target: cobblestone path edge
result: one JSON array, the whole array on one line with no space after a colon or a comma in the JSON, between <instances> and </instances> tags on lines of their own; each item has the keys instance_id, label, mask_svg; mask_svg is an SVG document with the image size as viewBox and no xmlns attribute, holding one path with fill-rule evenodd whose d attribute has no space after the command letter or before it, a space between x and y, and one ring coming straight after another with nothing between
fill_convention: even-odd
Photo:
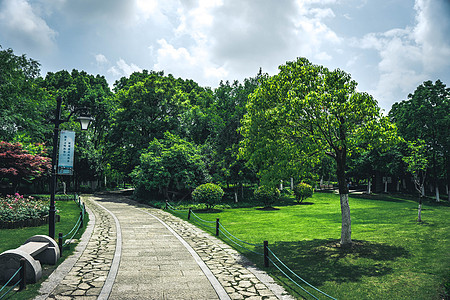
<instances>
[{"instance_id":1,"label":"cobblestone path edge","mask_svg":"<svg viewBox=\"0 0 450 300\"><path fill-rule=\"evenodd\" d=\"M97 300L107 300L112 290L113 285L119 268L121 255L122 255L122 237L120 223L116 216L113 213L97 202L94 203L101 207L110 214L113 218L115 222L116 228L116 247L112 263L107 277L99 296L98 296Z\"/></svg>"},{"instance_id":2,"label":"cobblestone path edge","mask_svg":"<svg viewBox=\"0 0 450 300\"><path fill-rule=\"evenodd\" d=\"M89 221L87 225L86 229L81 238L79 243L76 247L74 253L69 257L54 270L47 280L43 282L39 291L40 295L37 296L33 299L38 300L43 300L48 298L48 297L58 285L61 281L70 271L83 253L87 246L94 229L96 221L95 215L87 205L86 210L89 216Z\"/></svg>"}]
</instances>

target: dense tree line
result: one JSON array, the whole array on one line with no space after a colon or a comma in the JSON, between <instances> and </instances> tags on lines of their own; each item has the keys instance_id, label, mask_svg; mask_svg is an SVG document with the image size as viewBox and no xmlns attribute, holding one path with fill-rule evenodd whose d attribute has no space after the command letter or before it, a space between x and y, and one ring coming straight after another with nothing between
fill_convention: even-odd
<instances>
[{"instance_id":1,"label":"dense tree line","mask_svg":"<svg viewBox=\"0 0 450 300\"><path fill-rule=\"evenodd\" d=\"M292 178L314 185L320 181L337 181L341 198L343 222L342 243L350 242L350 213L348 207L348 189L350 181L374 183L374 175L391 176L404 187L411 176L411 160L403 159L411 156L411 144L418 141L425 147L427 184L433 187L438 200L440 187L447 194L450 164L450 110L449 89L440 81L423 83L405 100L394 104L388 116L384 116L372 96L356 90L357 83L343 70L332 70L313 64L303 57L280 66L278 75L270 76L260 71L255 77L233 82L221 82L217 88L202 87L192 80L178 78L159 72L143 70L117 80L111 89L104 77L76 70L50 73L41 78L38 62L23 55L18 57L11 49L0 49L0 141L19 144L26 148L38 143L46 146L42 153L51 151L52 122L57 97L63 97L63 119L81 106L96 118L87 133L82 133L74 120L63 124L60 128L76 130L75 176L71 179L75 185L88 181L97 181L109 187L125 182L133 182L141 195L157 194L167 198L187 198L194 188L201 183L214 182L238 190L242 185L259 183L275 186L282 180L288 181ZM3 175L2 184L12 180Z\"/></svg>"}]
</instances>

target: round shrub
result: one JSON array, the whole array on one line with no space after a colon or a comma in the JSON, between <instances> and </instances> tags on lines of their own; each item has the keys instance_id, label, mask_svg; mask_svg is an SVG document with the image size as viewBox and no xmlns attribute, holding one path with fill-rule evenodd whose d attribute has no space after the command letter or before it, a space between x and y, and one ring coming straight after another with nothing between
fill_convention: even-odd
<instances>
[{"instance_id":1,"label":"round shrub","mask_svg":"<svg viewBox=\"0 0 450 300\"><path fill-rule=\"evenodd\" d=\"M280 197L280 192L277 188L273 187L265 186L264 185L259 187L255 190L254 195L256 200L263 203L264 207L271 207Z\"/></svg>"},{"instance_id":2,"label":"round shrub","mask_svg":"<svg viewBox=\"0 0 450 300\"><path fill-rule=\"evenodd\" d=\"M193 200L199 203L205 203L208 209L212 208L217 204L219 203L222 198L224 194L224 192L221 187L215 184L211 183L207 183L199 186L194 190L192 194Z\"/></svg>"},{"instance_id":3,"label":"round shrub","mask_svg":"<svg viewBox=\"0 0 450 300\"><path fill-rule=\"evenodd\" d=\"M294 186L294 192L296 199L299 203L303 202L303 200L313 195L313 190L312 186L306 183L299 183L298 185Z\"/></svg>"}]
</instances>

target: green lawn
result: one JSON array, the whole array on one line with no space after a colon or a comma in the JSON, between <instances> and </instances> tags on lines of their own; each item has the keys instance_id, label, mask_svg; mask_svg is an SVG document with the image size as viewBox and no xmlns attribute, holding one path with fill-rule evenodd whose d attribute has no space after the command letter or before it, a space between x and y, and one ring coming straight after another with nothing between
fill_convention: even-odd
<instances>
[{"instance_id":1,"label":"green lawn","mask_svg":"<svg viewBox=\"0 0 450 300\"><path fill-rule=\"evenodd\" d=\"M10 249L16 248L23 244L28 238L34 235L48 235L48 224L37 227L31 227L16 229L0 229L0 253ZM61 221L56 223L56 234L55 238L57 238L59 232L66 234L71 230L78 220L80 213L80 209L74 201L56 201L57 214L61 215ZM56 267L54 266L42 265L43 273L43 277L37 284L27 285L27 289L25 291L9 293L5 299L31 299L36 295L41 283L47 278ZM63 257L59 260L58 265L73 252L76 244L72 244L63 248ZM74 236L74 238L79 239L85 227ZM87 224L88 216L86 213L84 224Z\"/></svg>"},{"instance_id":2,"label":"green lawn","mask_svg":"<svg viewBox=\"0 0 450 300\"><path fill-rule=\"evenodd\" d=\"M350 249L344 249L337 246L340 235L340 215L339 196L334 194L317 193L302 205L287 202L273 210L261 210L256 207L225 209L211 213L199 211L195 213L201 218L212 221L219 217L221 223L230 233L247 242L261 244L265 240L269 242L269 247L284 263L305 280L337 299L441 299L444 292L444 283L450 283L450 207L447 202L438 204L426 201L422 214L424 223L417 223L417 202L409 197L403 196L353 196L350 200L352 223L352 237L355 245ZM307 295L298 288L291 284L272 266L267 270L272 276L286 284L290 292L300 299ZM237 249L243 253L262 268L262 257L237 246ZM252 250L262 253L262 247L245 246ZM177 212L176 215L186 218L186 213Z\"/></svg>"}]
</instances>

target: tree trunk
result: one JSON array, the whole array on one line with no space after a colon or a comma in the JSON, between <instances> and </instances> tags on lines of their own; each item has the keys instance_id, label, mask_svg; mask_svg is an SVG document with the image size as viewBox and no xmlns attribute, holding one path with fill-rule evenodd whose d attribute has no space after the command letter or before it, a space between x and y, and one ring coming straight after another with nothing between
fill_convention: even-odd
<instances>
[{"instance_id":1,"label":"tree trunk","mask_svg":"<svg viewBox=\"0 0 450 300\"><path fill-rule=\"evenodd\" d=\"M422 206L422 197L420 194L419 200L418 215L418 222L422 222L421 216Z\"/></svg>"},{"instance_id":2,"label":"tree trunk","mask_svg":"<svg viewBox=\"0 0 450 300\"><path fill-rule=\"evenodd\" d=\"M348 193L346 194L340 194L341 213L342 217L341 233L341 237L340 244L343 245L350 245L352 244L351 235L351 220L349 202Z\"/></svg>"},{"instance_id":3,"label":"tree trunk","mask_svg":"<svg viewBox=\"0 0 450 300\"><path fill-rule=\"evenodd\" d=\"M436 202L440 202L439 188L438 185L436 185L435 190L436 198Z\"/></svg>"},{"instance_id":4,"label":"tree trunk","mask_svg":"<svg viewBox=\"0 0 450 300\"><path fill-rule=\"evenodd\" d=\"M336 150L337 176L339 187L340 200L342 221L341 228L341 237L340 244L344 246L349 246L352 244L351 235L351 220L349 203L348 192L349 194L345 171L346 165L346 149L344 148L337 151Z\"/></svg>"},{"instance_id":5,"label":"tree trunk","mask_svg":"<svg viewBox=\"0 0 450 300\"><path fill-rule=\"evenodd\" d=\"M447 183L446 187L446 191L448 196L448 200L450 203L450 198L449 187Z\"/></svg>"}]
</instances>

